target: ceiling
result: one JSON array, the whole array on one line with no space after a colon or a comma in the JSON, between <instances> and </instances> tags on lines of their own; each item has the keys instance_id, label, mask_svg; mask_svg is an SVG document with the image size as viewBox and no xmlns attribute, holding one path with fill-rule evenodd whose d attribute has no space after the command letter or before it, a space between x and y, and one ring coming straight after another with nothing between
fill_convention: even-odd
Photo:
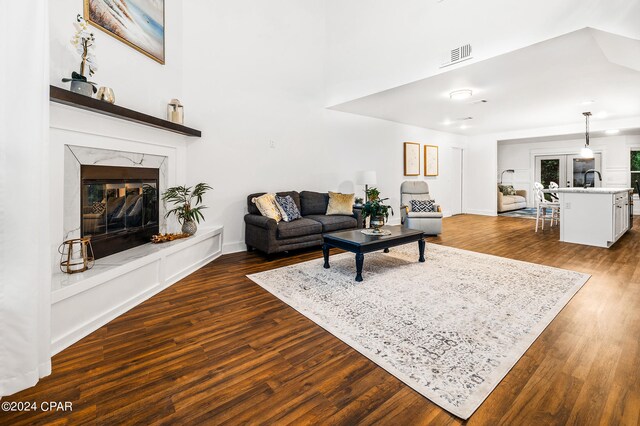
<instances>
[{"instance_id":1,"label":"ceiling","mask_svg":"<svg viewBox=\"0 0 640 426\"><path fill-rule=\"evenodd\" d=\"M585 132L580 133L574 133L557 135L534 137L497 140L498 144L513 144L524 143L547 142L557 141L580 140L584 141L585 137ZM615 129L619 131L614 134L608 134L604 131L591 131L590 136L591 140L601 138L621 136L640 136L640 128L629 128L627 129Z\"/></svg>"},{"instance_id":2,"label":"ceiling","mask_svg":"<svg viewBox=\"0 0 640 426\"><path fill-rule=\"evenodd\" d=\"M580 30L527 47L437 75L337 105L331 109L459 134L474 135L572 124L583 121L582 111L593 111L593 120L640 117L640 41L589 28ZM472 89L473 97L463 100L450 100L449 92L460 89Z\"/></svg>"}]
</instances>

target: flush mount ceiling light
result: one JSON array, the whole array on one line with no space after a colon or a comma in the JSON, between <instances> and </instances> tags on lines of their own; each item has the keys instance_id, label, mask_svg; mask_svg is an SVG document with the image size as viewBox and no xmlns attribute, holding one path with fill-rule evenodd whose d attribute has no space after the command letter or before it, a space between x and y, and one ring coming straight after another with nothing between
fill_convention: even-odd
<instances>
[{"instance_id":1,"label":"flush mount ceiling light","mask_svg":"<svg viewBox=\"0 0 640 426\"><path fill-rule=\"evenodd\" d=\"M610 129L605 131L605 133L608 135L615 135L620 133L620 130L618 129Z\"/></svg>"},{"instance_id":2,"label":"flush mount ceiling light","mask_svg":"<svg viewBox=\"0 0 640 426\"><path fill-rule=\"evenodd\" d=\"M470 98L473 94L472 90L468 89L463 89L461 90L451 91L449 95L451 100L461 100L465 99Z\"/></svg>"},{"instance_id":3,"label":"flush mount ceiling light","mask_svg":"<svg viewBox=\"0 0 640 426\"><path fill-rule=\"evenodd\" d=\"M463 125L460 126L460 129L464 130L468 128L468 126L463 124Z\"/></svg>"},{"instance_id":4,"label":"flush mount ceiling light","mask_svg":"<svg viewBox=\"0 0 640 426\"><path fill-rule=\"evenodd\" d=\"M589 124L589 119L592 114L589 112L584 112L583 114L585 117L585 146L581 150L580 156L587 159L594 158L594 154L592 150L589 145L590 141Z\"/></svg>"},{"instance_id":5,"label":"flush mount ceiling light","mask_svg":"<svg viewBox=\"0 0 640 426\"><path fill-rule=\"evenodd\" d=\"M450 120L445 120L443 123L443 125L448 126L452 124L452 121Z\"/></svg>"},{"instance_id":6,"label":"flush mount ceiling light","mask_svg":"<svg viewBox=\"0 0 640 426\"><path fill-rule=\"evenodd\" d=\"M586 101L582 101L581 104L582 105L584 106L594 104L595 102L595 100L584 100Z\"/></svg>"}]
</instances>

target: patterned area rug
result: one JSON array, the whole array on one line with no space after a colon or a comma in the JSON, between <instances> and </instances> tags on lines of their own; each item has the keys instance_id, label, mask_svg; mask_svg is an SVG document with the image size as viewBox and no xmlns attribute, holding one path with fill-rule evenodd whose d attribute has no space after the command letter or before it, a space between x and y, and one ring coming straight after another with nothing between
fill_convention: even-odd
<instances>
[{"instance_id":1,"label":"patterned area rug","mask_svg":"<svg viewBox=\"0 0 640 426\"><path fill-rule=\"evenodd\" d=\"M364 258L363 283L355 282L355 255L348 253L331 256L331 269L324 269L322 259L315 260L247 276L252 280L435 403L462 419L467 419L486 398L534 341L588 279L590 275L430 244L426 247L426 263L418 263L417 243L393 248L390 253L369 253Z\"/></svg>"},{"instance_id":2,"label":"patterned area rug","mask_svg":"<svg viewBox=\"0 0 640 426\"><path fill-rule=\"evenodd\" d=\"M499 213L499 216L516 217L522 218L535 219L536 218L537 210L536 208L523 208L525 209L521 209L502 213Z\"/></svg>"}]
</instances>

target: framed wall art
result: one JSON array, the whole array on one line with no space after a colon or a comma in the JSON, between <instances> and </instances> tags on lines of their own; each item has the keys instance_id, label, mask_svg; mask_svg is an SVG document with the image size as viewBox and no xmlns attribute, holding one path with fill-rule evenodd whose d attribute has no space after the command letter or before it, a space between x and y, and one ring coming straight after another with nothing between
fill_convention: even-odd
<instances>
[{"instance_id":1,"label":"framed wall art","mask_svg":"<svg viewBox=\"0 0 640 426\"><path fill-rule=\"evenodd\" d=\"M439 171L438 168L438 146L430 145L424 145L424 176L438 176Z\"/></svg>"},{"instance_id":2,"label":"framed wall art","mask_svg":"<svg viewBox=\"0 0 640 426\"><path fill-rule=\"evenodd\" d=\"M420 176L420 144L412 142L404 142L404 176Z\"/></svg>"},{"instance_id":3,"label":"framed wall art","mask_svg":"<svg viewBox=\"0 0 640 426\"><path fill-rule=\"evenodd\" d=\"M106 0L84 0L84 16L85 20L102 31L112 36L156 61L165 64L165 0L127 0L126 2Z\"/></svg>"}]
</instances>

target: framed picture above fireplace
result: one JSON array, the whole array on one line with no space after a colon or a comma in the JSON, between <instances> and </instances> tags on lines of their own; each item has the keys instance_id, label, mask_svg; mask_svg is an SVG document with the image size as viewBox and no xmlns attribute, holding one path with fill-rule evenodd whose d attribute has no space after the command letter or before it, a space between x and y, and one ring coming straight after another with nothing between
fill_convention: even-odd
<instances>
[{"instance_id":1,"label":"framed picture above fireplace","mask_svg":"<svg viewBox=\"0 0 640 426\"><path fill-rule=\"evenodd\" d=\"M125 2L105 0L84 0L84 19L102 31L112 36L161 64L165 64L165 0L129 0Z\"/></svg>"}]
</instances>

